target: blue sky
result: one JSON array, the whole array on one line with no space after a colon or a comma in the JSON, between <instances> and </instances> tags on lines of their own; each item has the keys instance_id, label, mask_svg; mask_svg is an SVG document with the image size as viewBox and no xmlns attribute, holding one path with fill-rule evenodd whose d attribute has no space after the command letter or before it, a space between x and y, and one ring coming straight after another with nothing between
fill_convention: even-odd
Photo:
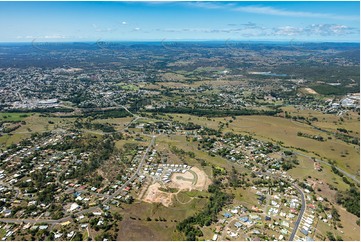
<instances>
[{"instance_id":1,"label":"blue sky","mask_svg":"<svg viewBox=\"0 0 361 242\"><path fill-rule=\"evenodd\" d=\"M0 42L63 41L94 41L101 40L106 41L153 40L157 41L166 40L251 40L318 41L352 41L359 42L360 16L360 2L0 2Z\"/></svg>"}]
</instances>

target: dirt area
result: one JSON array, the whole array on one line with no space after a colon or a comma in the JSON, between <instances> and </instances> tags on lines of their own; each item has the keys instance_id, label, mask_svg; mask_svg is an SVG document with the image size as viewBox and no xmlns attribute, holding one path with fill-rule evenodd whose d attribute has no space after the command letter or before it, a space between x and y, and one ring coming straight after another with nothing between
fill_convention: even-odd
<instances>
[{"instance_id":1,"label":"dirt area","mask_svg":"<svg viewBox=\"0 0 361 242\"><path fill-rule=\"evenodd\" d=\"M209 185L211 184L211 180L207 176L205 172L195 167L188 171L184 173L174 173L171 177L171 182L166 186L170 188L174 188L178 189L178 193L169 193L158 190L162 186L158 182L153 184L148 187L145 193L141 192L142 195L138 198L144 201L150 203L160 203L167 207L169 207L172 203L174 196L181 191L187 190L191 191L192 190L201 190L199 191L207 190Z\"/></svg>"},{"instance_id":2,"label":"dirt area","mask_svg":"<svg viewBox=\"0 0 361 242\"><path fill-rule=\"evenodd\" d=\"M201 190L199 191L207 190L209 185L211 184L211 181L207 176L204 171L203 171L196 167L192 167L191 170L184 173L174 173L171 178L171 181L168 186L172 188L176 188L180 190Z\"/></svg>"},{"instance_id":3,"label":"dirt area","mask_svg":"<svg viewBox=\"0 0 361 242\"><path fill-rule=\"evenodd\" d=\"M194 181L195 182L197 182L195 177L194 174L188 171L184 173L173 173L171 177L171 181L168 186L168 187L172 188L176 188L180 190L192 190Z\"/></svg>"},{"instance_id":4,"label":"dirt area","mask_svg":"<svg viewBox=\"0 0 361 242\"><path fill-rule=\"evenodd\" d=\"M196 173L198 178L196 183L194 189L202 191L208 189L208 187L212 182L208 177L205 172L201 170L196 167L194 167L190 170Z\"/></svg>"},{"instance_id":5,"label":"dirt area","mask_svg":"<svg viewBox=\"0 0 361 242\"><path fill-rule=\"evenodd\" d=\"M317 92L310 88L304 88L305 91L310 94L319 94Z\"/></svg>"},{"instance_id":6,"label":"dirt area","mask_svg":"<svg viewBox=\"0 0 361 242\"><path fill-rule=\"evenodd\" d=\"M158 183L156 183L149 186L147 191L144 196L143 201L151 203L160 203L167 207L172 203L173 194L171 193L167 193L159 190L159 188L162 186Z\"/></svg>"}]
</instances>

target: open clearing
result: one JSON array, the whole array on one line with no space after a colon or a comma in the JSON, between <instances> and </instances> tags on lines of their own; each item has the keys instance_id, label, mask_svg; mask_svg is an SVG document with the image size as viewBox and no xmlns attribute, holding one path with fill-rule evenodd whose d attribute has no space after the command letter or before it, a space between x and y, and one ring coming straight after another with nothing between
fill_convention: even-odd
<instances>
[{"instance_id":1,"label":"open clearing","mask_svg":"<svg viewBox=\"0 0 361 242\"><path fill-rule=\"evenodd\" d=\"M182 235L173 231L175 231L175 223L164 222L148 221L143 221L128 219L124 219L120 224L120 228L117 239L119 241L140 241L144 240L153 241L162 241L177 240L182 239Z\"/></svg>"},{"instance_id":2,"label":"open clearing","mask_svg":"<svg viewBox=\"0 0 361 242\"><path fill-rule=\"evenodd\" d=\"M306 87L308 88L303 88L302 91L304 91L309 94L314 94L312 95L318 94L316 91L311 88Z\"/></svg>"},{"instance_id":3,"label":"open clearing","mask_svg":"<svg viewBox=\"0 0 361 242\"><path fill-rule=\"evenodd\" d=\"M207 176L205 172L196 167L192 167L191 170L184 173L176 173L172 174L170 183L165 186L168 188L174 188L179 189L177 193L166 192L159 190L162 186L157 182L149 186L144 194L143 198L139 198L145 202L152 203L160 203L167 207L173 204L174 199L180 192L185 191L197 190L202 191L206 191L211 183L211 180ZM181 204L182 202L178 200Z\"/></svg>"},{"instance_id":4,"label":"open clearing","mask_svg":"<svg viewBox=\"0 0 361 242\"><path fill-rule=\"evenodd\" d=\"M174 173L171 178L171 181L168 186L172 188L176 188L180 190L194 190L192 189L203 191L203 190L207 190L208 187L211 183L211 181L207 176L204 171L203 171L196 167L192 167L191 170L183 174L181 173Z\"/></svg>"},{"instance_id":5,"label":"open clearing","mask_svg":"<svg viewBox=\"0 0 361 242\"><path fill-rule=\"evenodd\" d=\"M167 207L171 206L173 194L161 191L158 189L162 186L158 183L156 183L149 186L147 191L145 194L143 201L151 203L160 203Z\"/></svg>"}]
</instances>

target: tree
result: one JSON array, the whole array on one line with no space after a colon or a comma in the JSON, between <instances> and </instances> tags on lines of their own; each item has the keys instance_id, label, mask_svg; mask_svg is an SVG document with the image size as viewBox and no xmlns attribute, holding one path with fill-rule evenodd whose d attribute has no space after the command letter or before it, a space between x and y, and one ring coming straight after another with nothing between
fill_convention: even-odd
<instances>
[{"instance_id":1,"label":"tree","mask_svg":"<svg viewBox=\"0 0 361 242\"><path fill-rule=\"evenodd\" d=\"M327 238L331 241L336 241L336 239L333 234L332 232L328 231L326 233Z\"/></svg>"}]
</instances>

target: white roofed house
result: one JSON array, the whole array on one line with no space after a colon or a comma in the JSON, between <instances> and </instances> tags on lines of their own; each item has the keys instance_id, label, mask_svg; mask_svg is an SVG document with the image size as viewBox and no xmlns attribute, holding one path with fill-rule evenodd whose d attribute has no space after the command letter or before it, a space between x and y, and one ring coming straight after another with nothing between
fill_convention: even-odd
<instances>
[{"instance_id":1,"label":"white roofed house","mask_svg":"<svg viewBox=\"0 0 361 242\"><path fill-rule=\"evenodd\" d=\"M70 212L75 210L79 208L80 206L76 203L72 203L74 204L71 204L69 209L68 210L69 212L70 210Z\"/></svg>"}]
</instances>

